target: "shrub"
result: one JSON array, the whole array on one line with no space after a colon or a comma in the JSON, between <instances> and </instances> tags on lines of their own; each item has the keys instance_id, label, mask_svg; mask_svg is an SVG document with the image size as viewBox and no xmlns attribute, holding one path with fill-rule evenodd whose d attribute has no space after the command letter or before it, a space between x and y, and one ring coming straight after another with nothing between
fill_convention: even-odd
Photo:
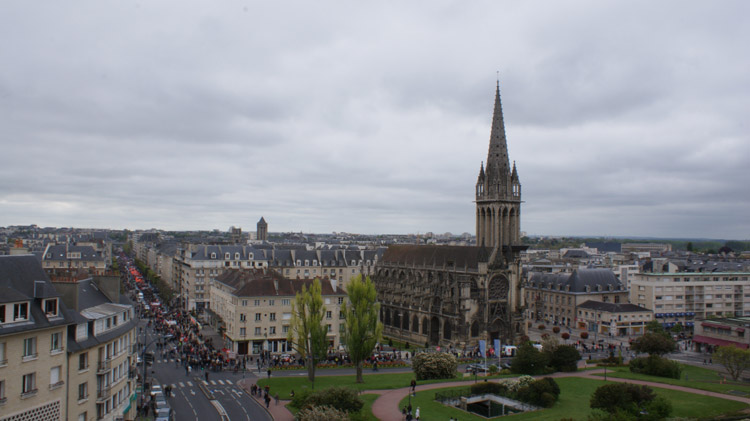
<instances>
[{"instance_id":1,"label":"shrub","mask_svg":"<svg viewBox=\"0 0 750 421\"><path fill-rule=\"evenodd\" d=\"M516 399L530 404L547 408L553 406L559 396L560 390L556 382L551 378L547 377L542 379L537 380L519 389L516 394Z\"/></svg>"},{"instance_id":2,"label":"shrub","mask_svg":"<svg viewBox=\"0 0 750 421\"><path fill-rule=\"evenodd\" d=\"M582 339L587 339L589 337L588 332L582 332L581 331L580 336Z\"/></svg>"},{"instance_id":3,"label":"shrub","mask_svg":"<svg viewBox=\"0 0 750 421\"><path fill-rule=\"evenodd\" d=\"M418 380L437 379L448 379L456 376L457 364L457 360L453 355L445 353L421 353L414 356L412 360L412 367Z\"/></svg>"},{"instance_id":4,"label":"shrub","mask_svg":"<svg viewBox=\"0 0 750 421\"><path fill-rule=\"evenodd\" d=\"M544 324L539 324L538 327L539 330L543 330L547 328L546 327Z\"/></svg>"},{"instance_id":5,"label":"shrub","mask_svg":"<svg viewBox=\"0 0 750 421\"><path fill-rule=\"evenodd\" d=\"M643 386L627 383L611 383L599 387L592 396L590 402L590 407L594 409L601 409L611 414L619 412L626 412L636 416L647 409L648 405L653 401L656 396L652 389L647 386Z\"/></svg>"},{"instance_id":6,"label":"shrub","mask_svg":"<svg viewBox=\"0 0 750 421\"><path fill-rule=\"evenodd\" d=\"M471 386L471 393L479 395L480 394L493 394L501 396L507 396L508 392L508 388L506 384L491 382L482 382L480 383L476 383Z\"/></svg>"},{"instance_id":7,"label":"shrub","mask_svg":"<svg viewBox=\"0 0 750 421\"><path fill-rule=\"evenodd\" d=\"M561 330L559 326L554 326L552 330L553 330L553 333L558 334L560 331Z\"/></svg>"},{"instance_id":8,"label":"shrub","mask_svg":"<svg viewBox=\"0 0 750 421\"><path fill-rule=\"evenodd\" d=\"M301 409L312 407L331 407L342 411L351 413L360 411L364 404L362 400L360 399L356 390L351 389L344 387L334 387L309 393L301 406L297 407Z\"/></svg>"},{"instance_id":9,"label":"shrub","mask_svg":"<svg viewBox=\"0 0 750 421\"><path fill-rule=\"evenodd\" d=\"M629 368L631 372L652 375L662 377L678 379L680 378L682 369L678 363L656 355L651 355L648 357L642 357L631 360L629 364Z\"/></svg>"},{"instance_id":10,"label":"shrub","mask_svg":"<svg viewBox=\"0 0 750 421\"><path fill-rule=\"evenodd\" d=\"M499 370L498 366L493 364L489 366L489 373L494 374L496 374Z\"/></svg>"},{"instance_id":11,"label":"shrub","mask_svg":"<svg viewBox=\"0 0 750 421\"><path fill-rule=\"evenodd\" d=\"M567 332L563 332L561 336L564 340L568 340L570 338L570 334Z\"/></svg>"},{"instance_id":12,"label":"shrub","mask_svg":"<svg viewBox=\"0 0 750 421\"><path fill-rule=\"evenodd\" d=\"M338 409L326 406L321 407L312 407L303 409L297 413L297 419L300 421L349 421L350 419L347 413Z\"/></svg>"}]
</instances>

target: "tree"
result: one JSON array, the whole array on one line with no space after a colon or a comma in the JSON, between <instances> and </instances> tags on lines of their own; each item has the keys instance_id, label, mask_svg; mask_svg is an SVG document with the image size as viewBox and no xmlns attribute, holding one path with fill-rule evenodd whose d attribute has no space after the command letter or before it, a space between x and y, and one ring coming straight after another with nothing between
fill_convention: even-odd
<instances>
[{"instance_id":1,"label":"tree","mask_svg":"<svg viewBox=\"0 0 750 421\"><path fill-rule=\"evenodd\" d=\"M649 332L638 338L632 342L631 349L642 354L644 352L650 355L663 355L669 353L674 352L676 348L676 343L669 334L664 332L660 333Z\"/></svg>"},{"instance_id":2,"label":"tree","mask_svg":"<svg viewBox=\"0 0 750 421\"><path fill-rule=\"evenodd\" d=\"M380 304L376 302L377 294L374 285L369 277L362 281L361 275L351 279L346 288L348 297L348 303L344 303L342 311L345 318L344 329L341 333L343 342L356 369L356 383L363 383L362 366L364 360L370 356L376 344L381 340L383 325L379 320Z\"/></svg>"},{"instance_id":3,"label":"tree","mask_svg":"<svg viewBox=\"0 0 750 421\"><path fill-rule=\"evenodd\" d=\"M688 242L686 248L687 251L692 252L694 251L694 246L692 242Z\"/></svg>"},{"instance_id":4,"label":"tree","mask_svg":"<svg viewBox=\"0 0 750 421\"><path fill-rule=\"evenodd\" d=\"M731 345L729 346L720 346L715 352L713 358L725 367L727 371L735 381L738 380L744 371L750 368L750 350L742 349Z\"/></svg>"},{"instance_id":5,"label":"tree","mask_svg":"<svg viewBox=\"0 0 750 421\"><path fill-rule=\"evenodd\" d=\"M511 372L518 374L526 374L533 375L543 373L549 361L547 354L538 351L530 342L522 345L518 348L516 357L513 360L511 367Z\"/></svg>"},{"instance_id":6,"label":"tree","mask_svg":"<svg viewBox=\"0 0 750 421\"><path fill-rule=\"evenodd\" d=\"M304 285L302 291L297 293L292 304L292 312L287 341L307 362L308 379L314 383L315 374L316 358L325 355L326 349L326 338L327 330L322 321L326 310L323 304L321 282L316 278L309 289Z\"/></svg>"},{"instance_id":7,"label":"tree","mask_svg":"<svg viewBox=\"0 0 750 421\"><path fill-rule=\"evenodd\" d=\"M577 362L581 359L581 355L573 346L567 345L560 345L555 348L549 353L550 365L554 367L556 371L572 372L577 370Z\"/></svg>"}]
</instances>

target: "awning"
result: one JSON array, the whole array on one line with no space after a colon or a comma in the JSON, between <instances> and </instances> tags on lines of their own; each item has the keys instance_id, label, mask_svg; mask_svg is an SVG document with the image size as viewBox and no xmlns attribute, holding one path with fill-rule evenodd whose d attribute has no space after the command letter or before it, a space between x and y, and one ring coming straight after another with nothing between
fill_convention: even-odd
<instances>
[{"instance_id":1,"label":"awning","mask_svg":"<svg viewBox=\"0 0 750 421\"><path fill-rule=\"evenodd\" d=\"M698 335L693 335L693 341L698 343L702 343L721 346L733 346L738 347L744 349L748 349L749 345L747 344L726 340Z\"/></svg>"},{"instance_id":2,"label":"awning","mask_svg":"<svg viewBox=\"0 0 750 421\"><path fill-rule=\"evenodd\" d=\"M711 327L719 329L727 330L731 330L731 327L717 324L704 322L700 324L702 325L700 326L707 327Z\"/></svg>"}]
</instances>

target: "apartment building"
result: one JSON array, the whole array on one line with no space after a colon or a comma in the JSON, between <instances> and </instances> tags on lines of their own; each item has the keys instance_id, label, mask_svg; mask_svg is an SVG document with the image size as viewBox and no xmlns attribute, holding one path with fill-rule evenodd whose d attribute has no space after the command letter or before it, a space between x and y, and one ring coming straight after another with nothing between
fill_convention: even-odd
<instances>
[{"instance_id":1,"label":"apartment building","mask_svg":"<svg viewBox=\"0 0 750 421\"><path fill-rule=\"evenodd\" d=\"M570 273L532 273L524 286L523 292L527 308L526 319L533 321L541 321L574 328L579 305L587 301L594 301L619 304L627 302L628 293L624 286L610 269L577 269Z\"/></svg>"},{"instance_id":2,"label":"apartment building","mask_svg":"<svg viewBox=\"0 0 750 421\"><path fill-rule=\"evenodd\" d=\"M105 258L102 252L98 252L91 246L82 246L67 244L48 244L42 256L42 265L47 273L66 272L74 271L80 269L88 270L92 274L103 274L107 271L108 262Z\"/></svg>"},{"instance_id":3,"label":"apartment building","mask_svg":"<svg viewBox=\"0 0 750 421\"><path fill-rule=\"evenodd\" d=\"M619 303L592 301L587 301L577 306L577 312L576 327L580 329L606 336L623 336L640 335L644 333L646 325L653 319L653 313L651 310L627 303Z\"/></svg>"},{"instance_id":4,"label":"apartment building","mask_svg":"<svg viewBox=\"0 0 750 421\"><path fill-rule=\"evenodd\" d=\"M67 409L66 398L67 394L66 377L68 370L68 360L66 355L67 327L73 323L65 307L38 260L32 255L0 256L0 421L54 421L66 419Z\"/></svg>"},{"instance_id":5,"label":"apartment building","mask_svg":"<svg viewBox=\"0 0 750 421\"><path fill-rule=\"evenodd\" d=\"M718 346L734 346L743 349L748 349L750 346L750 317L732 317L728 318L719 318L701 321L696 323L693 338L693 342L696 350L711 352Z\"/></svg>"},{"instance_id":6,"label":"apartment building","mask_svg":"<svg viewBox=\"0 0 750 421\"><path fill-rule=\"evenodd\" d=\"M311 288L313 279L286 279L275 271L262 269L248 270L231 269L223 272L212 284L211 291L212 310L222 321L226 337L225 347L238 355L257 354L263 351L274 353L290 352L290 348L286 341L292 315L292 303L297 293L302 291L303 287ZM327 338L330 349L336 349L340 344L340 334L344 322L341 307L347 297L344 289L339 286L336 280L321 279L322 295L324 300L325 314L323 321L326 325L329 333Z\"/></svg>"},{"instance_id":7,"label":"apartment building","mask_svg":"<svg viewBox=\"0 0 750 421\"><path fill-rule=\"evenodd\" d=\"M339 285L345 285L352 277L362 274L366 276L374 273L375 266L384 250L308 250L304 248L284 248L262 249L247 245L187 245L177 249L174 260L173 276L177 278L173 281L182 300L183 308L190 310L202 310L211 307L209 292L211 283L226 271L234 269L242 270L273 269L286 279L303 279L326 278L337 281Z\"/></svg>"},{"instance_id":8,"label":"apartment building","mask_svg":"<svg viewBox=\"0 0 750 421\"><path fill-rule=\"evenodd\" d=\"M676 273L640 273L635 275L631 283L630 302L639 306L653 310L655 319L660 321L666 328L678 323L688 327L694 327L695 320L725 316L750 316L750 272L678 272Z\"/></svg>"},{"instance_id":9,"label":"apartment building","mask_svg":"<svg viewBox=\"0 0 750 421\"><path fill-rule=\"evenodd\" d=\"M67 420L98 420L113 421L119 419L134 419L136 414L135 394L136 388L136 321L132 303L125 297L119 295L119 279L115 277L99 277L70 282L54 282L55 287L62 295L74 323L68 327L68 395Z\"/></svg>"}]
</instances>

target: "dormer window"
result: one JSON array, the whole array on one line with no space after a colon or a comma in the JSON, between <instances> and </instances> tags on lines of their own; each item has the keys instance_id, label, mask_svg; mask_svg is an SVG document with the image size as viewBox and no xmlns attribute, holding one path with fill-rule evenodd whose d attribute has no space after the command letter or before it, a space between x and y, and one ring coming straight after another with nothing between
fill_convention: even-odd
<instances>
[{"instance_id":1,"label":"dormer window","mask_svg":"<svg viewBox=\"0 0 750 421\"><path fill-rule=\"evenodd\" d=\"M235 260L239 260L240 259L240 255L239 253L235 253L234 258Z\"/></svg>"},{"instance_id":2,"label":"dormer window","mask_svg":"<svg viewBox=\"0 0 750 421\"><path fill-rule=\"evenodd\" d=\"M313 266L317 266L317 262L318 264L317 260L313 260L312 262Z\"/></svg>"},{"instance_id":3,"label":"dormer window","mask_svg":"<svg viewBox=\"0 0 750 421\"><path fill-rule=\"evenodd\" d=\"M21 303L14 304L13 321L23 321L28 320L28 312L29 308L27 302Z\"/></svg>"},{"instance_id":4,"label":"dormer window","mask_svg":"<svg viewBox=\"0 0 750 421\"><path fill-rule=\"evenodd\" d=\"M310 264L309 260L305 260L305 266L309 266Z\"/></svg>"},{"instance_id":5,"label":"dormer window","mask_svg":"<svg viewBox=\"0 0 750 421\"><path fill-rule=\"evenodd\" d=\"M79 342L88 338L88 324L86 323L81 323L76 326L76 341L80 341Z\"/></svg>"},{"instance_id":6,"label":"dormer window","mask_svg":"<svg viewBox=\"0 0 750 421\"><path fill-rule=\"evenodd\" d=\"M210 258L212 259L216 259L216 253L211 253Z\"/></svg>"},{"instance_id":7,"label":"dormer window","mask_svg":"<svg viewBox=\"0 0 750 421\"><path fill-rule=\"evenodd\" d=\"M302 264L301 260L297 260L296 262L296 266L302 266Z\"/></svg>"},{"instance_id":8,"label":"dormer window","mask_svg":"<svg viewBox=\"0 0 750 421\"><path fill-rule=\"evenodd\" d=\"M43 305L43 309L47 317L53 317L58 315L58 303L57 298L51 298L53 299L48 299L44 300Z\"/></svg>"},{"instance_id":9,"label":"dormer window","mask_svg":"<svg viewBox=\"0 0 750 421\"><path fill-rule=\"evenodd\" d=\"M225 260L229 260L230 258L230 253L226 252L224 256Z\"/></svg>"},{"instance_id":10,"label":"dormer window","mask_svg":"<svg viewBox=\"0 0 750 421\"><path fill-rule=\"evenodd\" d=\"M254 258L254 257L253 253L249 253L248 255L248 259L253 260Z\"/></svg>"}]
</instances>

